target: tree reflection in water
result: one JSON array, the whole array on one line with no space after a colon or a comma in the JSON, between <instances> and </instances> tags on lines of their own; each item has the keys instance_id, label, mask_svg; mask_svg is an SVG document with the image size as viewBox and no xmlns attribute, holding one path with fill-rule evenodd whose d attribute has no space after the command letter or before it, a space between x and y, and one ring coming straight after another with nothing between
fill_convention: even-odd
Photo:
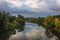
<instances>
[{"instance_id":1,"label":"tree reflection in water","mask_svg":"<svg viewBox=\"0 0 60 40\"><path fill-rule=\"evenodd\" d=\"M48 38L51 38L55 36L55 38L56 40L60 40L60 32L59 34L56 30L52 30L46 29L45 33Z\"/></svg>"},{"instance_id":2,"label":"tree reflection in water","mask_svg":"<svg viewBox=\"0 0 60 40\"><path fill-rule=\"evenodd\" d=\"M1 31L0 34L0 40L8 40L9 36L16 33L14 29L13 31L11 30L7 31Z\"/></svg>"},{"instance_id":3,"label":"tree reflection in water","mask_svg":"<svg viewBox=\"0 0 60 40\"><path fill-rule=\"evenodd\" d=\"M12 35L16 34L16 30L14 29L12 30L0 31L0 40L9 40L9 37ZM18 30L19 32L24 30L24 27L20 28L22 29L19 28Z\"/></svg>"}]
</instances>

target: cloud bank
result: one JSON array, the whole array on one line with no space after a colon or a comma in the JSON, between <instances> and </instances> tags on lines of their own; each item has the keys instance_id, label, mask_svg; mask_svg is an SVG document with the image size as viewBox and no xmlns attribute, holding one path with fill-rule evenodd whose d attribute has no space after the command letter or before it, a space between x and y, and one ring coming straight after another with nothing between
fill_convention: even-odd
<instances>
[{"instance_id":1,"label":"cloud bank","mask_svg":"<svg viewBox=\"0 0 60 40\"><path fill-rule=\"evenodd\" d=\"M17 15L17 13L26 14L26 12L28 17L28 15L31 16L30 14L36 15L36 14L40 16L44 16L44 14L48 15L48 14L52 15L50 14L60 14L60 0L0 0L0 10L4 10L12 13L16 13Z\"/></svg>"}]
</instances>

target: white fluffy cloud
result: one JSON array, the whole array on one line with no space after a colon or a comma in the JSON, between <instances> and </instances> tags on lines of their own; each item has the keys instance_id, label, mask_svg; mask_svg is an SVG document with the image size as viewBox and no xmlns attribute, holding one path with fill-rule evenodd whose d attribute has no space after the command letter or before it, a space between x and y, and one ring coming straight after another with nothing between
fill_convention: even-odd
<instances>
[{"instance_id":1,"label":"white fluffy cloud","mask_svg":"<svg viewBox=\"0 0 60 40\"><path fill-rule=\"evenodd\" d=\"M18 0L7 0L5 1L12 4L12 6L21 7L22 5L22 1Z\"/></svg>"},{"instance_id":2,"label":"white fluffy cloud","mask_svg":"<svg viewBox=\"0 0 60 40\"><path fill-rule=\"evenodd\" d=\"M60 0L56 0L57 4L60 5Z\"/></svg>"},{"instance_id":3,"label":"white fluffy cloud","mask_svg":"<svg viewBox=\"0 0 60 40\"><path fill-rule=\"evenodd\" d=\"M21 6L25 5L31 8L45 8L46 6L45 0L40 1L42 0L23 0L25 1L21 0L2 0L0 1L4 1L12 4L12 7L16 6L17 7L23 7Z\"/></svg>"},{"instance_id":4,"label":"white fluffy cloud","mask_svg":"<svg viewBox=\"0 0 60 40\"><path fill-rule=\"evenodd\" d=\"M37 0L36 1L28 0L24 3L27 3L25 4L32 8L39 8L39 6L37 2Z\"/></svg>"},{"instance_id":5,"label":"white fluffy cloud","mask_svg":"<svg viewBox=\"0 0 60 40\"><path fill-rule=\"evenodd\" d=\"M46 7L46 5L45 0L26 0L25 3L27 5L31 8L36 9L45 9Z\"/></svg>"}]
</instances>

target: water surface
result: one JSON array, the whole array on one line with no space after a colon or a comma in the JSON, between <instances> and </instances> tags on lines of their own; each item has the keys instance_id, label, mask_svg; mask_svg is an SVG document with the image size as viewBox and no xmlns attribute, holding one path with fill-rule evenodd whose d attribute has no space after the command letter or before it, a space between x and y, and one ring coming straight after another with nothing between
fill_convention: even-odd
<instances>
[{"instance_id":1,"label":"water surface","mask_svg":"<svg viewBox=\"0 0 60 40\"><path fill-rule=\"evenodd\" d=\"M32 23L25 23L25 26L24 31L18 32L18 30L16 30L16 34L10 36L9 40L58 40L58 38L49 31L50 32L45 31L47 30L41 26L36 25L38 24Z\"/></svg>"}]
</instances>

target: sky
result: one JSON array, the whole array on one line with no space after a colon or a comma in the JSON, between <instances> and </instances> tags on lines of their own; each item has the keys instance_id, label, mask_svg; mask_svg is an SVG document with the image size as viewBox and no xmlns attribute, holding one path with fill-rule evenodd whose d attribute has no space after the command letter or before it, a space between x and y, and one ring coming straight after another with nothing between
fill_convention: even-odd
<instances>
[{"instance_id":1,"label":"sky","mask_svg":"<svg viewBox=\"0 0 60 40\"><path fill-rule=\"evenodd\" d=\"M24 16L25 17L35 17L42 16L55 15L57 14L58 16L60 13L60 0L0 0L0 11L6 11L14 15L20 14Z\"/></svg>"}]
</instances>

